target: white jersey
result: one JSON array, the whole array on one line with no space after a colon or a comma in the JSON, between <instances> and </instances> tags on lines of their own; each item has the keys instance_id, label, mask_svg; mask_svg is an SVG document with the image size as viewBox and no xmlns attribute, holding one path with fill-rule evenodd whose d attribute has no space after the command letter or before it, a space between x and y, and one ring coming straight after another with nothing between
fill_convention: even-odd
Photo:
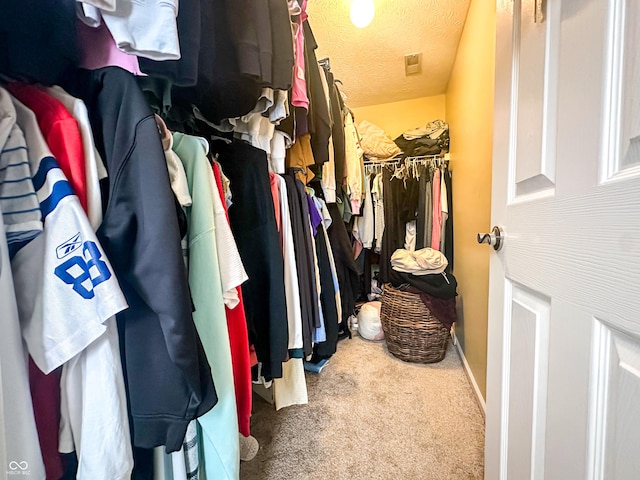
<instances>
[{"instance_id":1,"label":"white jersey","mask_svg":"<svg viewBox=\"0 0 640 480\"><path fill-rule=\"evenodd\" d=\"M61 415L59 451L65 453L76 451L78 462L77 478L96 480L130 480L133 467L133 460L126 402L126 396L120 355L116 320L113 318L106 321L107 331L78 355L63 366L60 384L61 402Z\"/></svg>"},{"instance_id":2,"label":"white jersey","mask_svg":"<svg viewBox=\"0 0 640 480\"><path fill-rule=\"evenodd\" d=\"M105 321L128 306L111 267L79 202L49 149L39 129L33 112L14 99L18 122L24 133L29 153L29 163L44 222L44 232L17 253L12 262L23 337L35 364L47 374L74 357L106 331Z\"/></svg>"},{"instance_id":3,"label":"white jersey","mask_svg":"<svg viewBox=\"0 0 640 480\"><path fill-rule=\"evenodd\" d=\"M20 327L10 266L4 224L0 221L0 303L2 311L0 315L0 395L0 478L12 478L12 475L20 475L28 471L31 479L45 479L45 474L34 417L28 377L26 358L20 333ZM0 209L0 219L3 213Z\"/></svg>"},{"instance_id":4,"label":"white jersey","mask_svg":"<svg viewBox=\"0 0 640 480\"><path fill-rule=\"evenodd\" d=\"M20 296L24 336L36 364L46 373L64 362L60 384L61 392L61 421L59 450L64 453L76 451L78 459L78 478L90 478L94 480L124 480L130 478L133 464L124 384L115 318L108 319L127 306L112 270L79 203L44 142L32 112L16 101L17 120L25 130L34 185L40 204L44 221L44 234L25 247L26 253L14 257L13 265L16 276L21 282L30 284ZM94 213L102 208L98 204L93 215L94 227L102 219ZM40 298L40 303L30 303L27 297ZM43 280L38 285L33 282L37 277ZM89 197L90 204L100 200ZM98 175L93 168L95 183Z\"/></svg>"}]
</instances>

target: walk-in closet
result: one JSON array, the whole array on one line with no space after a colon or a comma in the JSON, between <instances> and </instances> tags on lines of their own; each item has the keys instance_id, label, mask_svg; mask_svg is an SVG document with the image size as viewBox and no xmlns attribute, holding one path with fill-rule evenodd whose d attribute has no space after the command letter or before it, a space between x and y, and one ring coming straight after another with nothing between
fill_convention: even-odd
<instances>
[{"instance_id":1,"label":"walk-in closet","mask_svg":"<svg viewBox=\"0 0 640 480\"><path fill-rule=\"evenodd\" d=\"M639 9L633 2L513 0L7 0L0 16L0 453L0 478L46 480L280 480L635 478L637 459L627 450L640 431L636 406L638 398L638 284L638 217L640 49ZM598 234L614 251L594 245Z\"/></svg>"}]
</instances>

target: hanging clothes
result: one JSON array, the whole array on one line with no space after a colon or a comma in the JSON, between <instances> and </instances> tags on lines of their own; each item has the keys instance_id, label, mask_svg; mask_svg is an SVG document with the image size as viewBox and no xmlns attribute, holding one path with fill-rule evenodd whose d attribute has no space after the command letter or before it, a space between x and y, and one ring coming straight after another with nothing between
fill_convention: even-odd
<instances>
[{"instance_id":1,"label":"hanging clothes","mask_svg":"<svg viewBox=\"0 0 640 480\"><path fill-rule=\"evenodd\" d=\"M43 135L52 153L68 176L69 183L80 201L83 210L87 211L86 170L82 140L77 123L61 102L32 85L12 83L6 87L14 96L34 112Z\"/></svg>"},{"instance_id":2,"label":"hanging clothes","mask_svg":"<svg viewBox=\"0 0 640 480\"><path fill-rule=\"evenodd\" d=\"M31 384L34 395L34 409L42 427L39 432L48 473L62 471L59 455L60 401L60 365L67 364L62 386L65 391L65 399L75 400L73 415L64 416L75 436L84 473L104 471L113 478L125 478L132 466L124 393L122 386L122 373L118 358L113 356L113 333L103 336L109 328L109 318L125 309L127 305L110 266L80 205L64 175L58 167L40 131L36 116L20 102L14 101L18 121L25 133L34 186L42 198L41 209L45 221L43 234L27 245L16 255L12 263L16 285L20 287L16 292L23 325L23 333L34 361L30 363ZM83 428L101 426L106 419L103 436L116 442L109 448L97 447L96 437L81 435ZM83 374L82 367L93 366L99 374L94 380L104 375L104 383L95 390L85 390L94 382ZM83 264L95 266L98 272L87 272L92 284L78 283L79 279L87 280L82 273L78 278L70 271ZM104 463L84 462L85 458L95 454L96 447L104 453ZM93 403L105 408L104 417L98 416L87 407ZM62 451L72 451L74 446L66 444ZM70 256L82 246L82 254ZM42 297L42 303L34 304L34 299ZM33 278L41 278L43 283L33 282ZM112 395L105 398L103 388ZM81 356L88 346L91 352Z\"/></svg>"},{"instance_id":3,"label":"hanging clothes","mask_svg":"<svg viewBox=\"0 0 640 480\"><path fill-rule=\"evenodd\" d=\"M374 176L372 188L372 197L374 204L374 233L375 243L374 250L376 253L380 253L382 246L382 240L385 228L384 217L384 198L382 173L379 173Z\"/></svg>"},{"instance_id":4,"label":"hanging clothes","mask_svg":"<svg viewBox=\"0 0 640 480\"><path fill-rule=\"evenodd\" d=\"M293 239L293 232L287 192L286 181L279 175L271 174L272 184L275 182L278 199L276 206L277 212L277 218L280 218L279 227L280 241L283 255L285 278L285 290L287 306L288 332L289 341L288 346L289 351L303 348L302 320L298 272L296 269L295 254L295 249Z\"/></svg>"},{"instance_id":5,"label":"hanging clothes","mask_svg":"<svg viewBox=\"0 0 640 480\"><path fill-rule=\"evenodd\" d=\"M94 137L91 127L86 106L83 101L70 95L58 86L45 88L46 93L60 101L73 117L76 120L81 138L85 162L87 206L87 215L94 230L97 230L101 223L103 215L102 210L102 201L100 185L100 181L107 177L107 173L102 160L95 146Z\"/></svg>"},{"instance_id":6,"label":"hanging clothes","mask_svg":"<svg viewBox=\"0 0 640 480\"><path fill-rule=\"evenodd\" d=\"M201 28L201 1L184 1L179 4L177 20L177 28L180 47L180 59L176 60L157 61L146 58L139 58L140 67L143 72L159 80L166 85L165 90L170 91L172 85L187 87L196 85L198 74L198 57L200 48Z\"/></svg>"},{"instance_id":7,"label":"hanging clothes","mask_svg":"<svg viewBox=\"0 0 640 480\"><path fill-rule=\"evenodd\" d=\"M4 332L0 336L0 415L0 467L6 468L9 463L18 459L27 463L34 478L45 478L45 470L37 432L29 386L27 367L21 332L8 248L4 223L0 221L0 303L4 312L0 317L0 329ZM0 214L4 213L0 202Z\"/></svg>"},{"instance_id":8,"label":"hanging clothes","mask_svg":"<svg viewBox=\"0 0 640 480\"><path fill-rule=\"evenodd\" d=\"M448 195L447 188L445 180L445 172L443 171L440 178L441 184L440 193L441 215L441 230L439 251L444 252L445 248L446 236L446 226L448 218L449 211L448 206Z\"/></svg>"},{"instance_id":9,"label":"hanging clothes","mask_svg":"<svg viewBox=\"0 0 640 480\"><path fill-rule=\"evenodd\" d=\"M155 120L131 74L114 66L94 71L79 70L64 87L70 93L83 99L88 108L97 146L109 172L110 194L104 219L98 233L118 277L130 307L127 311L117 316L135 445L144 449L164 444L168 452L180 450L189 422L210 410L217 401L209 366L192 318L186 271L182 255L177 217L168 212L175 212L175 203ZM145 229L135 229L143 217Z\"/></svg>"},{"instance_id":10,"label":"hanging clothes","mask_svg":"<svg viewBox=\"0 0 640 480\"><path fill-rule=\"evenodd\" d=\"M327 203L334 203L336 198L341 198L343 194L343 186L346 178L345 121L345 105L341 94L337 86L333 73L326 69L326 74L330 92L330 100L333 123L331 137L333 152L333 158L335 165L335 197L325 197Z\"/></svg>"},{"instance_id":11,"label":"hanging clothes","mask_svg":"<svg viewBox=\"0 0 640 480\"><path fill-rule=\"evenodd\" d=\"M448 260L450 269L453 270L454 264L454 223L453 218L454 210L453 205L452 182L452 174L448 167L444 170L444 177L447 190L448 217L445 228L445 238L444 253Z\"/></svg>"},{"instance_id":12,"label":"hanging clothes","mask_svg":"<svg viewBox=\"0 0 640 480\"><path fill-rule=\"evenodd\" d=\"M16 78L24 78L48 85L59 83L66 73L76 65L78 59L75 28L76 14L76 2L67 0L58 2L43 2L37 0L3 2L2 11L0 18L0 51L4 52L0 59L0 71Z\"/></svg>"},{"instance_id":13,"label":"hanging clothes","mask_svg":"<svg viewBox=\"0 0 640 480\"><path fill-rule=\"evenodd\" d=\"M78 355L106 333L109 318L125 309L127 305L111 267L75 195L51 153L41 133L35 115L20 102L14 101L18 122L25 134L30 166L35 189L43 200L40 205L44 221L44 232L18 252L12 262L12 266L24 337L34 362L30 363L31 388L34 393L34 409L48 476L63 475L59 457L60 393L60 366L69 362L69 377L88 387L94 382L74 366ZM123 418L121 407L125 405L124 390L118 390L118 363L90 363L99 368L96 380L104 374L106 382L95 391L65 390L65 394L76 392L72 399L81 400L86 392L88 402L103 406L114 415L116 426L106 425L104 436L116 443L104 450L104 463L83 463L83 472L105 472L115 478L125 478L132 468L128 423L118 424ZM82 429L101 426L100 416L94 411L85 415L82 402L68 418L78 441L79 457L95 452L96 444ZM98 270L74 276L77 268L90 265ZM117 395L113 402L100 396L107 392ZM108 392L114 381L117 385L114 391ZM102 346L108 350L112 344L107 342ZM42 302L34 303L36 298L42 298Z\"/></svg>"},{"instance_id":14,"label":"hanging clothes","mask_svg":"<svg viewBox=\"0 0 640 480\"><path fill-rule=\"evenodd\" d=\"M279 379L274 379L273 388L274 402L277 410L292 405L302 405L308 403L308 398L302 358L297 357L296 353L303 350L303 343L302 318L300 302L299 277L296 268L293 232L286 185L286 181L278 175L272 175L272 181L276 181L281 222L279 230L285 270L285 287L287 306L287 317L289 329L289 359L283 363L283 376Z\"/></svg>"},{"instance_id":15,"label":"hanging clothes","mask_svg":"<svg viewBox=\"0 0 640 480\"><path fill-rule=\"evenodd\" d=\"M294 63L294 43L291 30L291 22L287 0L268 0L271 29L271 36L273 48L272 65L272 79L271 86L277 90L288 90L292 84L292 74Z\"/></svg>"},{"instance_id":16,"label":"hanging clothes","mask_svg":"<svg viewBox=\"0 0 640 480\"><path fill-rule=\"evenodd\" d=\"M315 175L309 167L314 165L314 156L311 145L311 136L308 134L304 134L298 138L296 142L286 151L286 165L288 169L294 169L296 177L305 185L312 181Z\"/></svg>"},{"instance_id":17,"label":"hanging clothes","mask_svg":"<svg viewBox=\"0 0 640 480\"><path fill-rule=\"evenodd\" d=\"M255 345L264 378L268 381L282 376L282 362L286 359L288 342L286 312L286 299L284 289L284 274L275 219L273 203L271 199L269 176L265 151L235 140L233 143L215 142L215 153L219 154L218 160L231 183L233 203L229 209L230 222L244 266L250 279L242 286L251 343ZM256 244L255 238L261 238L260 242Z\"/></svg>"},{"instance_id":18,"label":"hanging clothes","mask_svg":"<svg viewBox=\"0 0 640 480\"><path fill-rule=\"evenodd\" d=\"M309 214L308 219L311 229L312 236L311 240L312 254L315 278L316 292L316 297L317 301L316 306L320 323L316 325L312 332L312 340L314 344L326 341L326 333L324 313L322 302L322 287L320 279L320 273L318 255L315 240L318 233L318 226L322 223L322 219L308 193L305 190L304 194L307 204Z\"/></svg>"},{"instance_id":19,"label":"hanging clothes","mask_svg":"<svg viewBox=\"0 0 640 480\"><path fill-rule=\"evenodd\" d=\"M43 229L42 217L37 196L31 179L26 142L22 131L16 121L16 112L8 92L0 87L0 206L3 211L3 219L10 259L19 249L41 233Z\"/></svg>"},{"instance_id":20,"label":"hanging clothes","mask_svg":"<svg viewBox=\"0 0 640 480\"><path fill-rule=\"evenodd\" d=\"M236 287L238 298L238 303L235 307L225 306L231 353L239 430L244 437L250 437L250 420L252 408L252 394L251 365L246 317L241 287ZM230 227L221 171L218 163L214 161L213 170L218 192L225 214L225 220Z\"/></svg>"},{"instance_id":21,"label":"hanging clothes","mask_svg":"<svg viewBox=\"0 0 640 480\"><path fill-rule=\"evenodd\" d=\"M244 2L218 1L201 2L200 25L200 46L198 53L197 81L195 87L175 86L169 89L163 84L160 89L152 82L142 82L147 90L155 97L156 103L162 106L162 110L170 113L175 109L177 117L180 111L187 117L193 117L193 105L197 108L208 121L218 123L223 119L240 117L253 109L261 93L262 87L257 78L240 66L238 49L242 47L239 43L235 28L238 23L250 26L243 11L250 12L252 8L247 8ZM247 51L257 53L257 49L248 48ZM184 124L185 120L181 117L178 123ZM213 44L216 48L205 48Z\"/></svg>"},{"instance_id":22,"label":"hanging clothes","mask_svg":"<svg viewBox=\"0 0 640 480\"><path fill-rule=\"evenodd\" d=\"M391 268L389 263L392 253L399 248L403 248L405 237L405 227L406 221L402 221L400 217L399 205L401 201L402 190L403 186L401 181L392 181L393 174L390 170L385 168L383 172L384 208L384 217L385 229L382 241L379 278L382 283L388 283Z\"/></svg>"},{"instance_id":23,"label":"hanging clothes","mask_svg":"<svg viewBox=\"0 0 640 480\"><path fill-rule=\"evenodd\" d=\"M332 218L325 201L317 197L314 197L314 202L323 219L322 224L322 231L327 247L334 287L335 302L338 316L338 323L340 323L342 318L342 307L340 295L340 290L335 261L331 245L329 240L328 231L332 224Z\"/></svg>"},{"instance_id":24,"label":"hanging clothes","mask_svg":"<svg viewBox=\"0 0 640 480\"><path fill-rule=\"evenodd\" d=\"M345 123L345 170L347 181L347 192L350 203L351 210L354 215L359 215L364 193L364 181L363 152L360 146L358 135L351 112L347 112Z\"/></svg>"},{"instance_id":25,"label":"hanging clothes","mask_svg":"<svg viewBox=\"0 0 640 480\"><path fill-rule=\"evenodd\" d=\"M328 104L323 85L323 80L327 82L322 69L318 64L315 52L318 46L308 21L303 21L305 47L304 48L305 62L307 66L305 70L307 89L310 101L308 111L309 132L311 135L311 147L313 151L313 157L316 165L321 165L329 160L329 139L331 135L332 125L331 111Z\"/></svg>"},{"instance_id":26,"label":"hanging clothes","mask_svg":"<svg viewBox=\"0 0 640 480\"><path fill-rule=\"evenodd\" d=\"M126 53L118 48L114 39L109 30L104 22L100 22L97 27L89 26L81 20L76 21L79 51L79 67L93 70L109 66L116 66L124 69L136 75L143 75L140 70L138 56Z\"/></svg>"},{"instance_id":27,"label":"hanging clothes","mask_svg":"<svg viewBox=\"0 0 640 480\"><path fill-rule=\"evenodd\" d=\"M439 169L436 169L434 173L432 187L433 216L431 248L436 249L440 249L440 241L442 230L442 217L441 194L441 173Z\"/></svg>"},{"instance_id":28,"label":"hanging clothes","mask_svg":"<svg viewBox=\"0 0 640 480\"><path fill-rule=\"evenodd\" d=\"M292 24L295 51L294 62L294 70L292 82L292 95L291 102L293 107L300 107L305 110L305 114L309 107L309 102L308 91L305 72L305 43L303 23L306 19L306 13L302 5L293 6L290 0L289 5L290 15L295 17Z\"/></svg>"},{"instance_id":29,"label":"hanging clothes","mask_svg":"<svg viewBox=\"0 0 640 480\"><path fill-rule=\"evenodd\" d=\"M315 355L318 359L331 357L336 351L339 333L339 325L342 319L339 316L338 306L336 302L336 292L335 288L330 248L327 241L325 226L321 216L317 213L321 220L317 227L317 232L315 236L315 243L319 270L321 291L320 298L324 320L325 340L316 344L314 351ZM315 202L312 207L317 210Z\"/></svg>"},{"instance_id":30,"label":"hanging clothes","mask_svg":"<svg viewBox=\"0 0 640 480\"><path fill-rule=\"evenodd\" d=\"M208 146L205 140L174 132L174 150L184 164L193 204L187 209L189 226L188 238L189 246L189 285L195 310L193 316L212 374L219 402L209 411L197 419L201 429L200 442L203 455L204 470L207 478L234 479L239 476L239 460L238 425L229 337L224 306L223 294L229 290L222 283L220 259L229 253L220 250L217 239L220 233L216 230L214 199L219 200L219 195L215 188L215 179L207 158Z\"/></svg>"},{"instance_id":31,"label":"hanging clothes","mask_svg":"<svg viewBox=\"0 0 640 480\"><path fill-rule=\"evenodd\" d=\"M298 275L301 304L303 347L305 357L312 355L312 331L320 322L317 306L317 291L315 279L315 271L312 254L310 227L308 219L308 212L305 216L304 207L308 207L301 182L290 174L282 175L284 176L292 225L296 264Z\"/></svg>"},{"instance_id":32,"label":"hanging clothes","mask_svg":"<svg viewBox=\"0 0 640 480\"><path fill-rule=\"evenodd\" d=\"M342 313L340 332L345 333L349 333L348 324L348 318L354 311L359 288L359 277L361 273L358 268L352 256L351 245L347 231L340 212L336 204L328 204L327 207L331 216L332 222L331 226L328 230L329 239L334 257L340 290Z\"/></svg>"},{"instance_id":33,"label":"hanging clothes","mask_svg":"<svg viewBox=\"0 0 640 480\"><path fill-rule=\"evenodd\" d=\"M128 428L122 428L128 421L125 388L119 349L119 342L115 316L105 322L106 332L77 356L63 365L60 381L61 416L58 448L61 453L75 452L78 461L77 474L80 478L86 476L97 479L126 478L130 473L133 463ZM59 87L46 88L46 93L59 100L77 122L82 142L85 162L86 178L84 182L87 194L87 216L94 230L98 228L102 220L102 206L99 180L106 177L106 170L96 150L86 108L82 101L69 95ZM101 372L101 376L87 375L87 372ZM96 431L102 432L99 438L94 435ZM105 448L104 444L115 447ZM65 171L66 176L72 174Z\"/></svg>"},{"instance_id":34,"label":"hanging clothes","mask_svg":"<svg viewBox=\"0 0 640 480\"><path fill-rule=\"evenodd\" d=\"M363 248L368 249L372 249L375 232L374 219L374 208L371 187L371 180L368 175L365 179L365 184L364 201L362 209L362 215L355 218L353 230L355 238L362 243Z\"/></svg>"},{"instance_id":35,"label":"hanging clothes","mask_svg":"<svg viewBox=\"0 0 640 480\"><path fill-rule=\"evenodd\" d=\"M283 363L283 374L282 378L274 379L273 388L274 403L277 410L294 405L306 405L308 402L308 396L303 362L303 358L290 358L288 361Z\"/></svg>"},{"instance_id":36,"label":"hanging clothes","mask_svg":"<svg viewBox=\"0 0 640 480\"><path fill-rule=\"evenodd\" d=\"M418 165L418 171L420 176L419 181L419 201L418 208L416 249L419 249L431 246L431 242L433 222L432 221L433 216L432 193L432 171L427 165Z\"/></svg>"},{"instance_id":37,"label":"hanging clothes","mask_svg":"<svg viewBox=\"0 0 640 480\"><path fill-rule=\"evenodd\" d=\"M331 122L331 129L329 133L328 142L327 161L322 165L321 174L321 181L324 197L328 202L332 203L336 201L336 182L335 154L332 136L333 132L334 114L332 109L330 89L328 82L327 71L322 65L318 64L324 96L324 102L326 103L329 114L329 118ZM335 121L342 122L342 116L339 112L334 115L337 117Z\"/></svg>"}]
</instances>

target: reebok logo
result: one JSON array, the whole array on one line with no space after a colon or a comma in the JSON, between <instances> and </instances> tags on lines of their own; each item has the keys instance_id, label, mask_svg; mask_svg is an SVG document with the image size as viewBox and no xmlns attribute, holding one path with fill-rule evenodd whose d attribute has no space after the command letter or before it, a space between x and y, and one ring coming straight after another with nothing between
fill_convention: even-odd
<instances>
[{"instance_id":1,"label":"reebok logo","mask_svg":"<svg viewBox=\"0 0 640 480\"><path fill-rule=\"evenodd\" d=\"M82 240L80 237L80 233L78 233L60 245L56 249L56 255L59 260L67 256L82 246Z\"/></svg>"}]
</instances>

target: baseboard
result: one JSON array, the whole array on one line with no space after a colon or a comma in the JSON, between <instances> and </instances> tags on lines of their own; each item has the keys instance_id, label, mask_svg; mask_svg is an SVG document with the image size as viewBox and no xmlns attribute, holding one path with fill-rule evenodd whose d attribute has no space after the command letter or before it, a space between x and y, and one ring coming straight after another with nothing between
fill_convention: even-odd
<instances>
[{"instance_id":1,"label":"baseboard","mask_svg":"<svg viewBox=\"0 0 640 480\"><path fill-rule=\"evenodd\" d=\"M483 397L473 374L467 361L463 351L457 338L454 331L452 334L453 338L453 342L460 357L466 374L471 384L475 394L478 403L482 412L483 416L486 416L486 403Z\"/></svg>"}]
</instances>

